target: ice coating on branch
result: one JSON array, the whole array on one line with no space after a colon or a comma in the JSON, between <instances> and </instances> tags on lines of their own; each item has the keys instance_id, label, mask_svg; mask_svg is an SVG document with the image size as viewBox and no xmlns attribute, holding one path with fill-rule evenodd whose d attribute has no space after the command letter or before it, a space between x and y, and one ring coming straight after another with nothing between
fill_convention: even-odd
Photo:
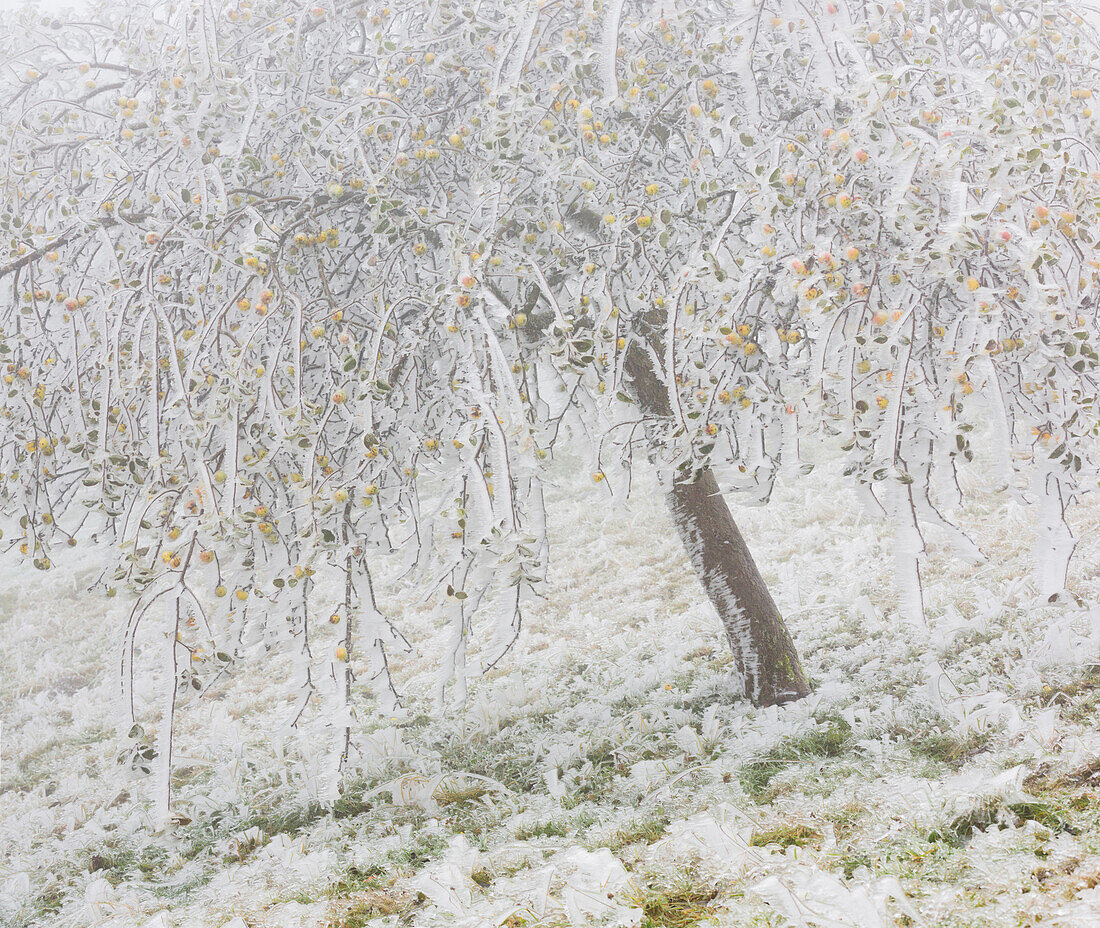
<instances>
[{"instance_id":1,"label":"ice coating on branch","mask_svg":"<svg viewBox=\"0 0 1100 928\"><path fill-rule=\"evenodd\" d=\"M1037 525L1034 552L1036 579L1039 595L1045 599L1056 595L1065 589L1069 562L1077 543L1065 519L1065 509L1068 501L1066 490L1056 471L1048 466L1037 471L1033 479L1031 491L1036 500Z\"/></svg>"},{"instance_id":2,"label":"ice coating on branch","mask_svg":"<svg viewBox=\"0 0 1100 928\"><path fill-rule=\"evenodd\" d=\"M154 796L154 805L157 829L165 829L170 825L172 761L176 703L181 682L178 665L180 646L177 640L179 630L181 605L178 597L169 595L164 598L165 620L163 626L165 663L164 672L168 682L164 689L164 702L156 738L156 762Z\"/></svg>"},{"instance_id":3,"label":"ice coating on branch","mask_svg":"<svg viewBox=\"0 0 1100 928\"><path fill-rule=\"evenodd\" d=\"M912 486L900 482L888 488L891 495L890 507L894 539L895 574L898 591L900 617L906 622L915 626L923 626L925 622L923 591L920 570L920 563L925 551L923 538L920 531Z\"/></svg>"},{"instance_id":4,"label":"ice coating on branch","mask_svg":"<svg viewBox=\"0 0 1100 928\"><path fill-rule=\"evenodd\" d=\"M605 7L600 54L600 73L604 98L610 102L619 96L617 69L617 62L622 15L626 0L611 0Z\"/></svg>"},{"instance_id":5,"label":"ice coating on branch","mask_svg":"<svg viewBox=\"0 0 1100 928\"><path fill-rule=\"evenodd\" d=\"M1012 453L1013 449L1013 427L1004 399L1003 390L996 370L989 357L981 358L989 387L987 395L989 399L991 432L990 438L994 457L994 472L998 481L1007 487L1012 485L1013 469Z\"/></svg>"},{"instance_id":6,"label":"ice coating on branch","mask_svg":"<svg viewBox=\"0 0 1100 928\"><path fill-rule=\"evenodd\" d=\"M971 538L958 526L944 515L933 499L933 489L942 500L958 503L959 493L952 459L936 461L929 458L913 462L910 466L915 481L910 486L913 508L918 521L935 526L947 535L949 544L959 558L970 564L981 564L987 559ZM930 471L935 471L935 476L930 476Z\"/></svg>"},{"instance_id":7,"label":"ice coating on branch","mask_svg":"<svg viewBox=\"0 0 1100 928\"><path fill-rule=\"evenodd\" d=\"M505 77L505 87L512 88L518 84L526 65L532 39L536 29L541 8L541 3L535 2L530 2L528 11L522 26L517 35L512 49L507 57L507 69Z\"/></svg>"}]
</instances>

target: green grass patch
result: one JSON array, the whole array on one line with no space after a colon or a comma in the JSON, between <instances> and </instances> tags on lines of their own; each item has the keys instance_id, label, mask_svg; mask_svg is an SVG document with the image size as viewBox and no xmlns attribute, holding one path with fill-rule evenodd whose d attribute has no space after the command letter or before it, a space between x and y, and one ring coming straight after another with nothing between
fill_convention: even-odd
<instances>
[{"instance_id":1,"label":"green grass patch","mask_svg":"<svg viewBox=\"0 0 1100 928\"><path fill-rule=\"evenodd\" d=\"M395 877L386 877L383 867L373 866L365 869L351 867L340 879L326 890L325 895L337 900L330 913L326 928L363 928L376 919L397 916L405 918L423 896L416 897L394 889Z\"/></svg>"},{"instance_id":2,"label":"green grass patch","mask_svg":"<svg viewBox=\"0 0 1100 928\"><path fill-rule=\"evenodd\" d=\"M376 779L356 779L346 784L342 793L333 803L310 802L303 804L289 804L268 808L258 805L244 813L237 806L226 806L203 815L201 820L177 828L176 835L183 843L180 852L185 859L194 859L205 853L224 836L257 828L261 836L258 843L239 846L235 853L225 859L224 863L241 862L250 853L269 839L279 834L298 836L318 822L329 817L339 820L366 814L372 810L372 805L364 796L381 782Z\"/></svg>"},{"instance_id":3,"label":"green grass patch","mask_svg":"<svg viewBox=\"0 0 1100 928\"><path fill-rule=\"evenodd\" d=\"M1027 821L1034 821L1056 832L1066 831L1076 834L1076 829L1047 803L1031 801L1007 802L1001 798L990 798L977 804L971 809L956 817L939 829L929 834L929 842L939 842L955 848L965 845L973 836L975 832L994 826L1001 828L1018 827Z\"/></svg>"},{"instance_id":4,"label":"green grass patch","mask_svg":"<svg viewBox=\"0 0 1100 928\"><path fill-rule=\"evenodd\" d=\"M650 818L636 819L614 832L609 838L602 841L599 845L608 847L613 850L617 850L632 844L643 842L648 845L655 843L664 835L670 822L668 815L661 814Z\"/></svg>"},{"instance_id":5,"label":"green grass patch","mask_svg":"<svg viewBox=\"0 0 1100 928\"><path fill-rule=\"evenodd\" d=\"M64 763L66 744L56 736L51 738L19 757L14 767L16 772L14 776L5 776L0 784L0 792L29 793L40 788L47 797L57 788L58 782L54 774Z\"/></svg>"},{"instance_id":6,"label":"green grass patch","mask_svg":"<svg viewBox=\"0 0 1100 928\"><path fill-rule=\"evenodd\" d=\"M336 897L344 897L353 895L357 893L374 892L385 886L384 869L378 866L373 866L365 869L354 867L349 868L340 879L329 887L325 894Z\"/></svg>"},{"instance_id":7,"label":"green grass patch","mask_svg":"<svg viewBox=\"0 0 1100 928\"><path fill-rule=\"evenodd\" d=\"M351 818L371 811L371 803L365 799L365 795L379 784L378 779L356 779L346 783L340 795L334 802L331 809L332 816L337 819Z\"/></svg>"},{"instance_id":8,"label":"green grass patch","mask_svg":"<svg viewBox=\"0 0 1100 928\"><path fill-rule=\"evenodd\" d=\"M577 789L566 799L570 808L585 802L599 803L610 798L615 772L614 768L608 767L595 767L579 784Z\"/></svg>"},{"instance_id":9,"label":"green grass patch","mask_svg":"<svg viewBox=\"0 0 1100 928\"><path fill-rule=\"evenodd\" d=\"M286 834L296 836L327 815L329 811L323 804L313 802L302 806L288 806L265 811L256 811L234 826L233 831L244 831L254 827L258 828L264 836L269 838L278 834Z\"/></svg>"},{"instance_id":10,"label":"green grass patch","mask_svg":"<svg viewBox=\"0 0 1100 928\"><path fill-rule=\"evenodd\" d=\"M1092 664L1084 667L1082 673L1070 679L1045 684L1039 692L1025 701L1025 705L1032 705L1038 708L1044 708L1056 704L1069 708L1073 706L1084 698L1090 707L1095 705L1095 697L1100 688L1100 664Z\"/></svg>"},{"instance_id":11,"label":"green grass patch","mask_svg":"<svg viewBox=\"0 0 1100 928\"><path fill-rule=\"evenodd\" d=\"M990 732L971 732L963 736L948 732L935 731L909 742L910 749L916 754L957 769L963 766L972 759L989 748L993 737Z\"/></svg>"},{"instance_id":12,"label":"green grass patch","mask_svg":"<svg viewBox=\"0 0 1100 928\"><path fill-rule=\"evenodd\" d=\"M714 915L718 909L714 901L718 895L717 889L711 884L693 881L689 876L681 881L670 886L648 887L638 891L630 901L643 909L642 928L689 928Z\"/></svg>"},{"instance_id":13,"label":"green grass patch","mask_svg":"<svg viewBox=\"0 0 1100 928\"><path fill-rule=\"evenodd\" d=\"M764 847L777 844L782 849L792 846L802 847L811 846L819 847L823 836L819 831L803 824L795 825L780 825L767 830L754 832L749 842L751 846Z\"/></svg>"},{"instance_id":14,"label":"green grass patch","mask_svg":"<svg viewBox=\"0 0 1100 928\"><path fill-rule=\"evenodd\" d=\"M868 853L849 853L841 856L838 861L846 879L850 879L859 868L864 867L870 871L874 871L874 860Z\"/></svg>"},{"instance_id":15,"label":"green grass patch","mask_svg":"<svg viewBox=\"0 0 1100 928\"><path fill-rule=\"evenodd\" d=\"M868 810L861 802L851 800L843 805L828 812L827 817L834 825L838 837L846 836L857 830Z\"/></svg>"},{"instance_id":16,"label":"green grass patch","mask_svg":"<svg viewBox=\"0 0 1100 928\"><path fill-rule=\"evenodd\" d=\"M582 831L596 823L597 819L595 815L587 812L583 812L570 819L562 817L549 819L535 824L518 828L515 833L517 840L527 840L540 837L566 837L574 833Z\"/></svg>"},{"instance_id":17,"label":"green grass patch","mask_svg":"<svg viewBox=\"0 0 1100 928\"><path fill-rule=\"evenodd\" d=\"M185 904L190 901L194 893L211 881L218 874L213 870L207 870L181 882L163 882L151 884L150 889L152 895L160 899L170 900L177 904Z\"/></svg>"},{"instance_id":18,"label":"green grass patch","mask_svg":"<svg viewBox=\"0 0 1100 928\"><path fill-rule=\"evenodd\" d=\"M400 902L383 894L375 894L369 899L357 901L351 904L333 920L329 922L330 928L366 928L373 920L397 915L402 909Z\"/></svg>"},{"instance_id":19,"label":"green grass patch","mask_svg":"<svg viewBox=\"0 0 1100 928\"><path fill-rule=\"evenodd\" d=\"M741 767L738 773L738 780L744 792L756 803L763 804L774 798L774 792L771 787L772 779L787 768L791 762L774 759L762 759L747 763Z\"/></svg>"},{"instance_id":20,"label":"green grass patch","mask_svg":"<svg viewBox=\"0 0 1100 928\"><path fill-rule=\"evenodd\" d=\"M439 762L442 770L453 770L458 777L465 772L495 780L514 792L521 793L546 792L541 768L528 754L516 749L520 725L518 721L511 729L511 738L492 739L476 745L456 739L431 745L439 755ZM531 720L523 720L525 729Z\"/></svg>"},{"instance_id":21,"label":"green grass patch","mask_svg":"<svg viewBox=\"0 0 1100 928\"><path fill-rule=\"evenodd\" d=\"M475 801L490 791L484 784L476 783L465 783L457 781L445 781L437 789L433 797L440 806L445 806L467 802Z\"/></svg>"},{"instance_id":22,"label":"green grass patch","mask_svg":"<svg viewBox=\"0 0 1100 928\"><path fill-rule=\"evenodd\" d=\"M25 908L15 916L10 923L10 928L34 928L44 919L55 916L62 911L64 903L64 890L62 886L56 883L51 883L33 896Z\"/></svg>"},{"instance_id":23,"label":"green grass patch","mask_svg":"<svg viewBox=\"0 0 1100 928\"><path fill-rule=\"evenodd\" d=\"M486 836L492 827L504 817L506 812L500 808L489 807L483 804L466 801L446 803L444 823L451 834L464 834L470 843L485 849Z\"/></svg>"},{"instance_id":24,"label":"green grass patch","mask_svg":"<svg viewBox=\"0 0 1100 928\"><path fill-rule=\"evenodd\" d=\"M140 847L125 845L108 845L99 848L85 859L85 869L90 872L99 874L116 886L125 880L132 879L138 875L145 880L155 880L161 876L168 858L168 852L163 848L151 845Z\"/></svg>"},{"instance_id":25,"label":"green grass patch","mask_svg":"<svg viewBox=\"0 0 1100 928\"><path fill-rule=\"evenodd\" d=\"M528 840L539 837L566 837L569 833L568 823L562 819L552 819L532 825L519 827L515 834L518 840Z\"/></svg>"},{"instance_id":26,"label":"green grass patch","mask_svg":"<svg viewBox=\"0 0 1100 928\"><path fill-rule=\"evenodd\" d=\"M798 737L789 739L777 745L761 757L742 765L738 773L738 779L744 792L757 804L767 804L778 794L772 785L773 778L788 768L798 764L823 758L838 758L843 755L851 739L851 729L847 722L837 716L828 716L819 721L818 727Z\"/></svg>"},{"instance_id":27,"label":"green grass patch","mask_svg":"<svg viewBox=\"0 0 1100 928\"><path fill-rule=\"evenodd\" d=\"M388 853L387 858L393 866L402 870L418 870L441 854L446 848L449 840L443 835L418 835L411 846Z\"/></svg>"},{"instance_id":28,"label":"green grass patch","mask_svg":"<svg viewBox=\"0 0 1100 928\"><path fill-rule=\"evenodd\" d=\"M824 720L824 724L801 736L790 740L784 745L780 745L778 749L782 754L796 761L813 758L833 758L840 757L846 749L851 739L851 729L848 723L839 717L829 717Z\"/></svg>"}]
</instances>

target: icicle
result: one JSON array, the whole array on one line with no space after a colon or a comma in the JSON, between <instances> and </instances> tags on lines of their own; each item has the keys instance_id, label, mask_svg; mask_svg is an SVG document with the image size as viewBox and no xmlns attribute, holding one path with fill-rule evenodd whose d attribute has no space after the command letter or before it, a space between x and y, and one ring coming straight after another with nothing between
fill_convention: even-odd
<instances>
[{"instance_id":1,"label":"icicle","mask_svg":"<svg viewBox=\"0 0 1100 928\"><path fill-rule=\"evenodd\" d=\"M810 58L814 72L814 82L827 96L825 106L831 107L840 84L830 48L822 31L817 28L805 29L802 34L808 45L812 46L813 52Z\"/></svg>"},{"instance_id":2,"label":"icicle","mask_svg":"<svg viewBox=\"0 0 1100 928\"><path fill-rule=\"evenodd\" d=\"M446 705L445 693L448 683L454 683L455 700L458 705L464 705L467 696L466 669L467 633L465 611L462 601L448 596L447 610L450 614L451 626L451 637L444 656L437 679L435 707L437 714L442 714Z\"/></svg>"},{"instance_id":3,"label":"icicle","mask_svg":"<svg viewBox=\"0 0 1100 928\"><path fill-rule=\"evenodd\" d=\"M616 64L617 59L619 32L624 4L624 0L611 0L606 15L600 50L600 71L603 88L603 94L610 102L619 96Z\"/></svg>"},{"instance_id":4,"label":"icicle","mask_svg":"<svg viewBox=\"0 0 1100 928\"><path fill-rule=\"evenodd\" d=\"M890 511L894 534L895 576L899 599L899 613L903 620L912 625L921 626L925 625L923 590L920 575L920 560L925 552L924 542L919 530L912 486L898 482L890 487Z\"/></svg>"},{"instance_id":5,"label":"icicle","mask_svg":"<svg viewBox=\"0 0 1100 928\"><path fill-rule=\"evenodd\" d=\"M934 525L947 535L949 544L959 558L970 564L985 563L986 557L970 537L960 528L944 516L934 504L930 496L932 481L932 449L929 447L929 456L911 465L914 479L912 497L916 514L923 522Z\"/></svg>"},{"instance_id":6,"label":"icicle","mask_svg":"<svg viewBox=\"0 0 1100 928\"><path fill-rule=\"evenodd\" d=\"M857 492L863 511L868 517L877 521L886 518L887 510L875 494L873 487L864 480L860 480L856 487Z\"/></svg>"},{"instance_id":7,"label":"icicle","mask_svg":"<svg viewBox=\"0 0 1100 928\"><path fill-rule=\"evenodd\" d=\"M523 406L516 383L510 372L511 365L506 358L502 346L481 305L477 304L474 309L482 328L482 332L488 351L489 366L492 373L494 385L498 386L497 395L501 397L504 411L511 422L522 422L524 417ZM489 291L486 295L486 301L500 305L508 315L508 308Z\"/></svg>"},{"instance_id":8,"label":"icicle","mask_svg":"<svg viewBox=\"0 0 1100 928\"><path fill-rule=\"evenodd\" d=\"M509 56L508 71L504 79L504 85L512 89L518 85L524 69L540 11L541 4L535 2L531 8L519 38L512 52Z\"/></svg>"},{"instance_id":9,"label":"icicle","mask_svg":"<svg viewBox=\"0 0 1100 928\"><path fill-rule=\"evenodd\" d=\"M484 673L496 665L511 649L518 637L521 629L521 586L518 584L501 592L496 608L496 615L493 621L492 639L487 645L485 654L481 659L480 673Z\"/></svg>"},{"instance_id":10,"label":"icicle","mask_svg":"<svg viewBox=\"0 0 1100 928\"><path fill-rule=\"evenodd\" d=\"M292 677L300 693L291 718L288 724L292 729L297 727L315 690L315 686L312 679L312 657L309 645L309 628L308 599L310 583L306 578L300 585L301 597L300 601L293 609L290 626L291 643L297 643L298 647L292 659Z\"/></svg>"},{"instance_id":11,"label":"icicle","mask_svg":"<svg viewBox=\"0 0 1100 928\"><path fill-rule=\"evenodd\" d=\"M154 801L157 828L163 830L170 826L171 806L171 780L174 718L179 680L178 655L178 640L180 617L180 601L178 595L171 595L168 599L165 634L167 643L166 649L169 677L169 682L165 696L165 709L157 735L156 751L158 763L155 776Z\"/></svg>"},{"instance_id":12,"label":"icicle","mask_svg":"<svg viewBox=\"0 0 1100 928\"><path fill-rule=\"evenodd\" d=\"M1035 542L1033 548L1035 579L1041 598L1050 599L1065 589L1069 563L1077 543L1065 519L1065 508L1071 497L1060 478L1048 467L1036 472L1032 481L1032 491L1038 508L1038 522Z\"/></svg>"},{"instance_id":13,"label":"icicle","mask_svg":"<svg viewBox=\"0 0 1100 928\"><path fill-rule=\"evenodd\" d=\"M953 179L951 187L950 212L950 217L937 243L937 247L941 247L945 250L949 249L954 240L958 239L967 216L966 208L969 196L969 185L962 177L962 165L955 165Z\"/></svg>"},{"instance_id":14,"label":"icicle","mask_svg":"<svg viewBox=\"0 0 1100 928\"><path fill-rule=\"evenodd\" d=\"M499 525L502 520L506 531L518 530L518 519L516 511L514 494L515 480L508 451L508 439L496 416L496 409L490 404L486 404L486 412L489 417L487 421L488 453L494 476L496 489L491 499L495 511L498 501L503 512L499 517L494 516L494 522Z\"/></svg>"},{"instance_id":15,"label":"icicle","mask_svg":"<svg viewBox=\"0 0 1100 928\"><path fill-rule=\"evenodd\" d=\"M745 112L743 122L746 128L758 125L760 121L760 103L761 95L757 81L753 58L751 52L745 51L734 56L731 62L733 72L743 90L743 104Z\"/></svg>"},{"instance_id":16,"label":"icicle","mask_svg":"<svg viewBox=\"0 0 1100 928\"><path fill-rule=\"evenodd\" d=\"M527 487L524 499L525 528L535 539L536 549L534 559L535 574L541 581L545 581L549 552L549 545L546 521L546 510L541 475L532 472L527 478Z\"/></svg>"},{"instance_id":17,"label":"icicle","mask_svg":"<svg viewBox=\"0 0 1100 928\"><path fill-rule=\"evenodd\" d=\"M489 537L494 523L492 501L489 495L486 478L476 463L472 461L466 486L468 493L468 500L466 508L466 536L471 542L478 543L483 539Z\"/></svg>"},{"instance_id":18,"label":"icicle","mask_svg":"<svg viewBox=\"0 0 1100 928\"><path fill-rule=\"evenodd\" d=\"M355 627L353 610L355 593L353 581L353 572L354 564L352 556L347 554L344 565L345 583L343 610L344 635L340 646L344 649L342 662L338 651L335 660L330 661L333 680L335 684L341 724L339 751L340 760L339 769L341 777L347 768L351 753L352 727L355 720L355 715L352 703L352 687L354 680L351 657L353 651Z\"/></svg>"},{"instance_id":19,"label":"icicle","mask_svg":"<svg viewBox=\"0 0 1100 928\"><path fill-rule=\"evenodd\" d=\"M801 466L797 417L797 413L792 406L792 411L784 414L781 421L782 435L779 454L781 460L777 475L785 479L796 476L803 472Z\"/></svg>"},{"instance_id":20,"label":"icicle","mask_svg":"<svg viewBox=\"0 0 1100 928\"><path fill-rule=\"evenodd\" d=\"M388 715L394 715L401 707L401 701L391 678L386 651L386 644L401 644L407 652L412 647L407 639L396 630L392 624L378 608L373 588L373 581L365 561L360 561L367 588L366 596L361 598L360 620L363 638L368 644L372 689L382 711Z\"/></svg>"},{"instance_id":21,"label":"icicle","mask_svg":"<svg viewBox=\"0 0 1100 928\"><path fill-rule=\"evenodd\" d=\"M978 357L978 362L986 373L988 387L985 393L990 405L990 421L992 426L990 440L990 445L995 455L994 471L998 484L1003 487L1011 487L1013 483L1014 468L1012 461L1012 424L1004 399L1001 384L992 360L988 355L983 354Z\"/></svg>"},{"instance_id":22,"label":"icicle","mask_svg":"<svg viewBox=\"0 0 1100 928\"><path fill-rule=\"evenodd\" d=\"M936 498L949 510L961 507L963 501L961 488L959 487L957 470L954 458L951 454L947 443L943 441L933 442L932 457L932 482Z\"/></svg>"}]
</instances>

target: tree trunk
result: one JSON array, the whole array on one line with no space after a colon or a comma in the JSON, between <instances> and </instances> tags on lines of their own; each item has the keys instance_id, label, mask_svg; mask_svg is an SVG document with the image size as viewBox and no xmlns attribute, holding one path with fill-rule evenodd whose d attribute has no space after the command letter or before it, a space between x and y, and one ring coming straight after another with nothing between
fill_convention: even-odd
<instances>
[{"instance_id":1,"label":"tree trunk","mask_svg":"<svg viewBox=\"0 0 1100 928\"><path fill-rule=\"evenodd\" d=\"M712 470L708 466L695 474L692 480L674 482L666 495L675 526L707 594L717 612L744 683L744 694L757 706L777 705L807 696L810 691L789 632L733 518ZM637 345L630 346L624 363L635 396L646 418L667 418L673 415L667 389L656 375L648 353Z\"/></svg>"}]
</instances>

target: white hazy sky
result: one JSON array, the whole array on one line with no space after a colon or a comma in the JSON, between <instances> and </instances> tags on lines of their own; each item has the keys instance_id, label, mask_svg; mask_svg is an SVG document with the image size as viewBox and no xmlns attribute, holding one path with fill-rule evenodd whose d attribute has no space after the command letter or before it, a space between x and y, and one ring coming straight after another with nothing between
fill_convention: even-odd
<instances>
[{"instance_id":1,"label":"white hazy sky","mask_svg":"<svg viewBox=\"0 0 1100 928\"><path fill-rule=\"evenodd\" d=\"M80 0L37 0L37 4L40 9L47 12L69 8L79 8L85 4ZM1082 0L1080 6L1082 13L1092 19L1100 27L1100 4L1091 0ZM0 12L19 8L25 4L25 0L0 0ZM125 5L126 0L114 0L114 4L118 6Z\"/></svg>"},{"instance_id":2,"label":"white hazy sky","mask_svg":"<svg viewBox=\"0 0 1100 928\"><path fill-rule=\"evenodd\" d=\"M79 9L88 5L90 0L35 0L34 5L43 12L54 12L69 9ZM26 0L0 0L0 13L21 8L26 4ZM127 6L127 0L112 0L113 6L122 7Z\"/></svg>"},{"instance_id":3,"label":"white hazy sky","mask_svg":"<svg viewBox=\"0 0 1100 928\"><path fill-rule=\"evenodd\" d=\"M37 4L38 8L44 12L50 12L68 8L78 8L82 4L77 0L38 0ZM0 11L6 11L18 9L25 5L24 0L0 0Z\"/></svg>"}]
</instances>

